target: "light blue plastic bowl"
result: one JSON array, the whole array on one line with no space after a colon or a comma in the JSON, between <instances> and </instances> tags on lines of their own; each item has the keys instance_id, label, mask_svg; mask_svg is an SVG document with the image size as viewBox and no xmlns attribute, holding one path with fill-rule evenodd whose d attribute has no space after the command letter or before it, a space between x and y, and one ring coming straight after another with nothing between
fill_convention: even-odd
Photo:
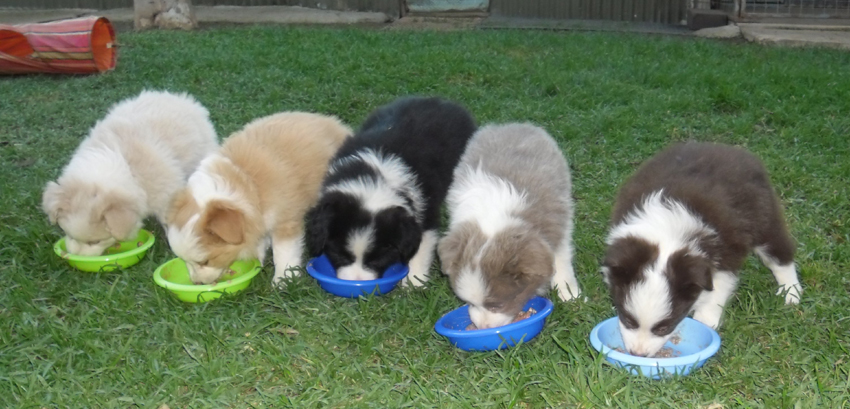
<instances>
[{"instance_id":1,"label":"light blue plastic bowl","mask_svg":"<svg viewBox=\"0 0 850 409\"><path fill-rule=\"evenodd\" d=\"M526 311L530 308L534 308L538 312L528 318L499 327L486 329L465 330L472 323L468 311L467 304L444 315L436 322L435 327L436 332L448 338L451 343L462 350L471 351L487 351L512 347L521 342L528 342L539 334L543 328L547 317L552 311L554 307L550 300L538 296L528 301L521 310Z\"/></svg>"},{"instance_id":2,"label":"light blue plastic bowl","mask_svg":"<svg viewBox=\"0 0 850 409\"><path fill-rule=\"evenodd\" d=\"M336 271L324 254L309 261L306 268L308 274L317 280L321 288L332 294L342 297L353 298L370 295L380 295L385 294L393 290L402 279L408 274L409 270L408 266L398 263L391 266L385 271L383 277L375 280L358 281L356 280L345 280L337 278Z\"/></svg>"},{"instance_id":3,"label":"light blue plastic bowl","mask_svg":"<svg viewBox=\"0 0 850 409\"><path fill-rule=\"evenodd\" d=\"M678 343L674 344L668 341L663 347L673 349L673 357L665 358L640 357L621 352L615 349L625 350L619 327L618 318L616 316L602 322L592 329L590 336L590 342L594 348L604 354L607 361L619 367L626 369L631 375L640 375L655 379L661 379L673 376L683 376L700 367L719 350L721 342L718 333L704 324L691 318L686 318L682 321L674 332L679 338Z\"/></svg>"}]
</instances>

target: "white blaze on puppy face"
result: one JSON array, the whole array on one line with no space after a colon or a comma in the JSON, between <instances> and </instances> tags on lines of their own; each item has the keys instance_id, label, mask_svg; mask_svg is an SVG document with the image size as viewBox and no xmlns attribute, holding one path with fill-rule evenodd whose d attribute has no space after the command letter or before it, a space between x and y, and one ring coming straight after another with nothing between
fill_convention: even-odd
<instances>
[{"instance_id":1,"label":"white blaze on puppy face","mask_svg":"<svg viewBox=\"0 0 850 409\"><path fill-rule=\"evenodd\" d=\"M195 214L184 225L179 227L174 225L168 226L167 235L169 243L174 253L185 262L191 278L192 282L196 284L210 284L215 282L223 275L226 269L208 266L204 265L210 256L203 248L200 244L199 239L194 233L194 229L201 215Z\"/></svg>"},{"instance_id":2,"label":"white blaze on puppy face","mask_svg":"<svg viewBox=\"0 0 850 409\"><path fill-rule=\"evenodd\" d=\"M360 281L373 280L378 279L378 273L364 266L364 260L366 252L368 251L373 241L374 233L372 225L363 229L359 229L352 232L347 241L347 249L353 255L355 259L353 263L338 269L337 273L337 277L344 280L356 280Z\"/></svg>"},{"instance_id":3,"label":"white blaze on puppy face","mask_svg":"<svg viewBox=\"0 0 850 409\"><path fill-rule=\"evenodd\" d=\"M656 266L645 271L645 279L634 284L629 292L623 305L626 314L620 317L620 329L626 350L632 355L641 356L651 356L658 352L672 335L660 336L653 333L652 329L661 321L668 317L672 312L670 288L669 283L663 275L662 270ZM631 326L637 325L637 328L627 328L624 321Z\"/></svg>"},{"instance_id":4,"label":"white blaze on puppy face","mask_svg":"<svg viewBox=\"0 0 850 409\"><path fill-rule=\"evenodd\" d=\"M222 276L226 270L220 268L201 265L195 262L185 260L192 282L196 284L212 284L218 281Z\"/></svg>"},{"instance_id":5,"label":"white blaze on puppy face","mask_svg":"<svg viewBox=\"0 0 850 409\"><path fill-rule=\"evenodd\" d=\"M469 307L469 315L473 324L480 329L493 328L509 324L514 318L510 316L502 313L492 311L487 309L484 304L487 297L488 287L479 269L463 268L458 277L455 283L455 292L460 299L468 303Z\"/></svg>"}]
</instances>

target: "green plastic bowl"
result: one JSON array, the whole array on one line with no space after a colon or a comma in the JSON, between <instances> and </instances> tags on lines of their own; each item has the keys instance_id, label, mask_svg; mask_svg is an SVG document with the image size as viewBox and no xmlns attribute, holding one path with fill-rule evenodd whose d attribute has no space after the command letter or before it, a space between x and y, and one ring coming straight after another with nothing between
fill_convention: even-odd
<instances>
[{"instance_id":1,"label":"green plastic bowl","mask_svg":"<svg viewBox=\"0 0 850 409\"><path fill-rule=\"evenodd\" d=\"M123 241L116 244L106 249L103 255L99 256L84 256L72 254L67 252L65 236L54 244L54 252L60 257L64 259L73 267L81 271L98 273L109 272L134 265L140 262L144 257L149 248L152 247L155 241L154 235L150 232L145 230L140 230L137 236L133 240Z\"/></svg>"},{"instance_id":2,"label":"green plastic bowl","mask_svg":"<svg viewBox=\"0 0 850 409\"><path fill-rule=\"evenodd\" d=\"M233 294L247 288L251 281L262 269L262 265L259 260L242 260L234 262L230 267L230 271L224 274L218 283L197 285L192 283L187 266L181 258L175 258L159 266L154 272L153 279L158 285L171 291L182 301L193 303L201 303L216 299L227 293Z\"/></svg>"}]
</instances>

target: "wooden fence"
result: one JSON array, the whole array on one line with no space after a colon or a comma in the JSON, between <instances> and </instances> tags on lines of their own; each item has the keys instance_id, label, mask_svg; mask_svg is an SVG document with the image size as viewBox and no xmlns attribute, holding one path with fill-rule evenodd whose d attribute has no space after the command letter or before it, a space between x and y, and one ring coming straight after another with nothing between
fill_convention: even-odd
<instances>
[{"instance_id":1,"label":"wooden fence","mask_svg":"<svg viewBox=\"0 0 850 409\"><path fill-rule=\"evenodd\" d=\"M643 22L648 23L679 24L687 18L687 0L490 0L490 14L500 16L576 20L597 20Z\"/></svg>"},{"instance_id":2,"label":"wooden fence","mask_svg":"<svg viewBox=\"0 0 850 409\"><path fill-rule=\"evenodd\" d=\"M691 0L489 0L489 12L493 15L508 17L519 17L557 19L599 20L645 22L669 24L677 24L686 19L687 6ZM409 5L418 6L417 0L193 0L193 4L209 6L223 5L246 6L285 5L340 10L379 11L392 16L400 16L402 7ZM0 0L0 7L53 8L84 8L103 9L133 7L133 0ZM465 3L459 0L458 4Z\"/></svg>"}]
</instances>

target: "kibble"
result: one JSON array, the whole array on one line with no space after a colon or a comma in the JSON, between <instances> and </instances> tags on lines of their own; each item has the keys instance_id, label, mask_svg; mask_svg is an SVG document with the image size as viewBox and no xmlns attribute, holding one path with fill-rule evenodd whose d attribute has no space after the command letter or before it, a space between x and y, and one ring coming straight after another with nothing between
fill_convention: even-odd
<instances>
[{"instance_id":1,"label":"kibble","mask_svg":"<svg viewBox=\"0 0 850 409\"><path fill-rule=\"evenodd\" d=\"M530 308L526 311L522 311L513 319L512 323L513 323L529 318L533 315L537 313L537 312L534 308ZM471 322L464 330L478 330L477 326Z\"/></svg>"}]
</instances>

